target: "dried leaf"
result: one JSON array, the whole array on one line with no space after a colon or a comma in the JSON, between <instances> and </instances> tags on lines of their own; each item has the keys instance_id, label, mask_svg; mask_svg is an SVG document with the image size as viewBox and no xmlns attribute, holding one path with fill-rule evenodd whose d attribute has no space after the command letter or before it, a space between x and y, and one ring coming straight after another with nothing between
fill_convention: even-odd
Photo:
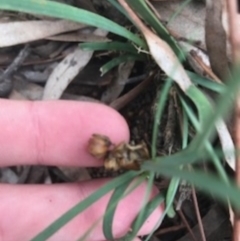
<instances>
[{"instance_id":1,"label":"dried leaf","mask_svg":"<svg viewBox=\"0 0 240 241\"><path fill-rule=\"evenodd\" d=\"M141 30L146 40L151 54L154 59L161 69L170 77L177 82L180 87L183 91L185 91L192 85L191 81L185 71L175 54L171 48L165 41L161 39L143 24L143 23L140 19L132 10L124 0L118 0Z\"/></svg>"},{"instance_id":2,"label":"dried leaf","mask_svg":"<svg viewBox=\"0 0 240 241\"><path fill-rule=\"evenodd\" d=\"M37 40L41 39L57 34L69 31L77 30L86 26L86 25L69 21L63 20L56 21L28 21L16 22L0 23L0 47L6 47Z\"/></svg>"},{"instance_id":3,"label":"dried leaf","mask_svg":"<svg viewBox=\"0 0 240 241\"><path fill-rule=\"evenodd\" d=\"M44 89L43 97L44 101L46 99L59 99L69 84L83 68L87 65L91 58L93 54L93 51L84 51L79 48L76 48L75 50L64 58L54 70L50 76L48 80ZM103 30L98 29L94 31L95 34L101 36L106 36L107 32Z\"/></svg>"},{"instance_id":4,"label":"dried leaf","mask_svg":"<svg viewBox=\"0 0 240 241\"><path fill-rule=\"evenodd\" d=\"M92 51L84 51L79 48L76 48L75 50L62 60L60 64L56 67L50 76L47 82L44 90L43 97L44 100L49 99L59 99L66 88L76 75L84 68L91 58L93 53Z\"/></svg>"},{"instance_id":5,"label":"dried leaf","mask_svg":"<svg viewBox=\"0 0 240 241\"><path fill-rule=\"evenodd\" d=\"M225 159L229 166L235 171L236 167L236 159L234 151L235 147L231 136L226 125L222 119L221 119L216 123L216 127L220 142L221 142L221 144Z\"/></svg>"}]
</instances>

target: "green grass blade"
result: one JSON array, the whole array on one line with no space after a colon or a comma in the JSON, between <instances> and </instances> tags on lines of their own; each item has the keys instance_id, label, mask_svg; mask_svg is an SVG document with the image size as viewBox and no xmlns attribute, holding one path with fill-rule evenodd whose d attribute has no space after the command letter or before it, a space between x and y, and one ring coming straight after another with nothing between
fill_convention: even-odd
<instances>
[{"instance_id":1,"label":"green grass blade","mask_svg":"<svg viewBox=\"0 0 240 241\"><path fill-rule=\"evenodd\" d=\"M209 114L214 114L213 108L207 98L200 89L197 88L197 87L193 85L189 88L188 88L185 94L192 100L196 107L198 112L198 117L200 125L199 131L201 131L204 129L203 126L208 120ZM214 126L213 127L214 129Z\"/></svg>"},{"instance_id":2,"label":"green grass blade","mask_svg":"<svg viewBox=\"0 0 240 241\"><path fill-rule=\"evenodd\" d=\"M175 215L175 211L173 207L173 202L179 186L180 180L179 178L172 178L167 191L166 198L166 207L168 207L168 211L167 213L168 217L173 218ZM188 140L188 136L189 132L188 131L188 118L185 111L183 111L183 119L182 138L182 149L183 149L187 147ZM180 165L180 169L182 168Z\"/></svg>"},{"instance_id":3,"label":"green grass blade","mask_svg":"<svg viewBox=\"0 0 240 241\"><path fill-rule=\"evenodd\" d=\"M205 148L213 162L218 173L221 179L227 183L229 183L229 180L227 175L222 165L220 160L216 154L213 148L213 147L208 140L205 143ZM180 102L181 100L182 105L189 117L195 129L198 130L200 129L200 125L194 113L184 100L184 99L180 97Z\"/></svg>"},{"instance_id":4,"label":"green grass blade","mask_svg":"<svg viewBox=\"0 0 240 241\"><path fill-rule=\"evenodd\" d=\"M156 17L149 7L147 5L145 1L143 0L137 0L131 1L133 0L127 0L128 4L148 23L157 33L160 37L168 43L171 47L180 60L182 61L186 59L181 49L178 45L175 39L170 35L168 31L161 23Z\"/></svg>"},{"instance_id":5,"label":"green grass blade","mask_svg":"<svg viewBox=\"0 0 240 241\"><path fill-rule=\"evenodd\" d=\"M78 241L86 241L89 236L91 233L97 226L102 219L102 217L99 217L101 218L97 218L99 219L95 221L91 226L81 237L76 240Z\"/></svg>"},{"instance_id":6,"label":"green grass blade","mask_svg":"<svg viewBox=\"0 0 240 241\"><path fill-rule=\"evenodd\" d=\"M122 238L121 237L121 241L126 241L133 240L136 236L138 232L144 223L147 219L153 212L156 208L162 204L164 200L164 197L161 195L163 194L158 194L158 195L154 197L151 201L147 203L143 209L143 214L140 220L138 215L134 221L133 220L132 228L131 226L132 231ZM153 231L155 231L154 229Z\"/></svg>"},{"instance_id":7,"label":"green grass blade","mask_svg":"<svg viewBox=\"0 0 240 241\"><path fill-rule=\"evenodd\" d=\"M105 64L100 68L101 74L102 75L106 74L109 71L113 68L117 66L122 63L124 63L130 61L144 61L145 59L146 58L142 55L125 54L124 54L115 58L114 58Z\"/></svg>"},{"instance_id":8,"label":"green grass blade","mask_svg":"<svg viewBox=\"0 0 240 241\"><path fill-rule=\"evenodd\" d=\"M216 121L226 113L233 104L234 99L236 96L238 92L240 85L239 77L240 75L240 68L236 67L233 71L230 80L227 82L228 84L217 100L216 105L218 107L214 112L214 113L211 111L207 111L201 130L197 135L192 142L189 147L191 150L195 150L197 152L202 152L202 149L204 146L205 141L212 135L215 129L214 128ZM193 88L192 90L188 90L190 95L192 95L192 99L194 93ZM195 104L198 98L197 96Z\"/></svg>"},{"instance_id":9,"label":"green grass blade","mask_svg":"<svg viewBox=\"0 0 240 241\"><path fill-rule=\"evenodd\" d=\"M153 185L155 175L153 174L155 173L150 173L150 175L148 179L148 183L145 195L143 196L145 197L140 200L141 201L143 202L141 210L138 215L136 219L135 219L131 228L131 232L130 233L126 235L127 239L127 240L131 240L135 238L133 237L136 237L139 230L143 224L146 220L146 212L148 213L149 210L146 210L147 207L146 206L149 201L149 199Z\"/></svg>"},{"instance_id":10,"label":"green grass blade","mask_svg":"<svg viewBox=\"0 0 240 241\"><path fill-rule=\"evenodd\" d=\"M103 215L94 223L92 227L91 226L79 240L78 238L78 241L82 241L86 240L86 239L90 233L94 228L102 219L106 215L107 215L113 211L117 205L119 201L127 196L145 180L146 180L146 174L144 173L141 175L136 179L135 179L133 183L131 179L130 182L132 182L128 189L125 191L120 199L116 199L110 203L110 201L107 209L104 215Z\"/></svg>"},{"instance_id":11,"label":"green grass blade","mask_svg":"<svg viewBox=\"0 0 240 241\"><path fill-rule=\"evenodd\" d=\"M114 239L112 231L113 220L117 205L119 201L123 196L125 191L132 181L132 180L127 181L129 182L124 183L120 186L116 188L111 197L108 204L106 212L103 219L103 232L106 239L107 240L114 240ZM112 207L110 212L109 209L110 207ZM114 206L113 204L114 202Z\"/></svg>"},{"instance_id":12,"label":"green grass blade","mask_svg":"<svg viewBox=\"0 0 240 241\"><path fill-rule=\"evenodd\" d=\"M221 93L224 91L225 87L225 85L224 84L220 84L215 82L214 81L207 78L201 76L197 74L190 71L186 71L188 75L193 83L199 85L208 89L216 92Z\"/></svg>"},{"instance_id":13,"label":"green grass blade","mask_svg":"<svg viewBox=\"0 0 240 241\"><path fill-rule=\"evenodd\" d=\"M193 184L194 186L199 188L203 191L214 196L227 204L227 199L228 197L230 202L236 210L240 210L240 190L233 182L227 183L223 181L214 175L212 174L205 174L207 173L201 171L191 172L183 170L180 170L176 168L164 168L164 167L158 170L157 171L158 173L164 176L171 177L176 177L181 178L181 179ZM150 167L145 169L148 171L156 171L155 166L154 167Z\"/></svg>"},{"instance_id":14,"label":"green grass blade","mask_svg":"<svg viewBox=\"0 0 240 241\"><path fill-rule=\"evenodd\" d=\"M168 94L172 85L173 81L169 79L167 79L161 92L158 93L159 95L157 103L157 108L156 113L154 117L153 132L152 137L152 141L151 148L152 158L155 159L157 151L156 152L157 144L158 131L159 127L161 118L167 100Z\"/></svg>"},{"instance_id":15,"label":"green grass blade","mask_svg":"<svg viewBox=\"0 0 240 241\"><path fill-rule=\"evenodd\" d=\"M147 46L145 42L135 34L134 34L125 28L110 20L97 14L81 9L64 4L53 1L43 0L39 1L33 0L1 0L0 9L5 10L15 11L28 13L37 14L59 18L70 20L78 22L99 28L113 33L121 36L133 42L144 49L147 49Z\"/></svg>"},{"instance_id":16,"label":"green grass blade","mask_svg":"<svg viewBox=\"0 0 240 241\"><path fill-rule=\"evenodd\" d=\"M178 8L177 9L173 14L168 21L168 25L169 24L173 21L174 21L177 16L182 12L185 7L187 7L187 5L193 0L185 0L184 2L180 3Z\"/></svg>"},{"instance_id":17,"label":"green grass blade","mask_svg":"<svg viewBox=\"0 0 240 241\"><path fill-rule=\"evenodd\" d=\"M179 178L172 178L170 184L169 184L166 196L166 207L168 207L168 211L167 212L168 217L173 218L175 215L176 214L174 209L173 206L174 198L177 192L179 186L180 180Z\"/></svg>"},{"instance_id":18,"label":"green grass blade","mask_svg":"<svg viewBox=\"0 0 240 241\"><path fill-rule=\"evenodd\" d=\"M127 18L131 21L133 21L131 19L123 7L115 0L106 0L109 2L120 12Z\"/></svg>"},{"instance_id":19,"label":"green grass blade","mask_svg":"<svg viewBox=\"0 0 240 241\"><path fill-rule=\"evenodd\" d=\"M154 163L156 169L164 167L168 167L170 168L183 165L190 164L191 164L200 160L208 157L208 155L207 154L203 152L201 153L197 153L197 154L193 151L191 150L185 149L183 150L178 152L174 154L167 156L157 157L155 158L155 162L152 162L152 160L148 161L146 161L140 166L143 168L153 164Z\"/></svg>"},{"instance_id":20,"label":"green grass blade","mask_svg":"<svg viewBox=\"0 0 240 241\"><path fill-rule=\"evenodd\" d=\"M136 49L133 45L129 43L126 43L114 41L112 42L107 42L89 43L85 43L79 44L79 47L84 50L100 50L117 51L122 51L131 53L136 54L137 54L137 50Z\"/></svg>"},{"instance_id":21,"label":"green grass blade","mask_svg":"<svg viewBox=\"0 0 240 241\"><path fill-rule=\"evenodd\" d=\"M82 201L69 210L40 233L35 237L31 240L34 241L44 241L48 239L50 237L62 227L79 214L90 206L99 199L112 190L116 188L120 185L131 180L135 177L139 175L141 171L136 172L134 171L130 171L118 177L111 181Z\"/></svg>"}]
</instances>

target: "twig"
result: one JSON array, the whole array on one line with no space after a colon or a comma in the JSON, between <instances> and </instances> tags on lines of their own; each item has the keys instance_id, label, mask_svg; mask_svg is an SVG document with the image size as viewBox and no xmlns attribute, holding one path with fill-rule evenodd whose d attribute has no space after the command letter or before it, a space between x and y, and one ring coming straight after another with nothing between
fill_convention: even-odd
<instances>
[{"instance_id":1,"label":"twig","mask_svg":"<svg viewBox=\"0 0 240 241\"><path fill-rule=\"evenodd\" d=\"M196 192L194 186L192 186L192 196L194 204L196 214L198 222L198 224L202 240L202 241L206 241L206 238L204 230L203 225L201 218L200 211L199 212L199 207L197 199Z\"/></svg>"},{"instance_id":2,"label":"twig","mask_svg":"<svg viewBox=\"0 0 240 241\"><path fill-rule=\"evenodd\" d=\"M119 110L125 106L128 103L139 95L142 91L146 90L147 86L152 82L154 76L153 72L152 74L138 85L134 88L124 95L120 97L112 102L111 102L110 106L115 109L118 110Z\"/></svg>"},{"instance_id":3,"label":"twig","mask_svg":"<svg viewBox=\"0 0 240 241\"><path fill-rule=\"evenodd\" d=\"M26 45L25 46L20 52L14 60L2 74L0 77L0 97L7 97L10 93L12 89L12 81L11 77L14 73L21 65L28 55L29 53L29 47L30 46Z\"/></svg>"},{"instance_id":4,"label":"twig","mask_svg":"<svg viewBox=\"0 0 240 241\"><path fill-rule=\"evenodd\" d=\"M179 215L186 227L188 231L192 238L192 240L197 241L197 240L190 226L183 213L180 209L179 211L177 211Z\"/></svg>"}]
</instances>

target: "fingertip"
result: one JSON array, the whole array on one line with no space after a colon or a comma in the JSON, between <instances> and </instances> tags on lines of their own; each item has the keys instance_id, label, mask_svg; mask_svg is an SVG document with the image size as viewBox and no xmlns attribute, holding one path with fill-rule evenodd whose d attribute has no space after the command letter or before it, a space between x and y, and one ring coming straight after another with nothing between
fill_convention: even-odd
<instances>
[{"instance_id":1,"label":"fingertip","mask_svg":"<svg viewBox=\"0 0 240 241\"><path fill-rule=\"evenodd\" d=\"M0 162L2 166L9 165L35 165L33 164L48 165L89 166L98 166L103 164L91 156L87 151L88 142L93 133L97 133L109 136L114 143L118 143L122 141L128 141L129 137L129 132L127 124L123 117L115 110L102 104L72 101L38 101L34 102L26 101L16 101L0 100L0 126L2 130L0 138L0 149L1 153Z\"/></svg>"},{"instance_id":2,"label":"fingertip","mask_svg":"<svg viewBox=\"0 0 240 241\"><path fill-rule=\"evenodd\" d=\"M128 141L129 137L129 130L125 119L115 110L103 104L83 102L65 101L48 102L49 107L48 112L54 111L54 117L51 116L44 112L39 114L42 119L42 127L45 131L45 147L48 142L52 147L51 143L55 143L55 147L47 150L45 161L48 162L54 162L55 165L62 165L93 166L98 166L102 165L102 162L93 157L88 153L87 148L89 140L93 134L100 134L108 136L113 143L118 143L122 141Z\"/></svg>"}]
</instances>

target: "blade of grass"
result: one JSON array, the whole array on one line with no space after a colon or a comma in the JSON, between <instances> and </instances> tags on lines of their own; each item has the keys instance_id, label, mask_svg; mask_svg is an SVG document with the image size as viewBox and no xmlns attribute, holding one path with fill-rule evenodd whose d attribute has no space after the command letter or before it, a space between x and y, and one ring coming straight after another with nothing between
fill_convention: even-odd
<instances>
[{"instance_id":1,"label":"blade of grass","mask_svg":"<svg viewBox=\"0 0 240 241\"><path fill-rule=\"evenodd\" d=\"M137 54L137 50L136 49L133 45L129 43L126 43L114 41L112 42L107 42L89 43L85 43L79 44L79 47L84 50L100 50L117 51L121 51L128 52L132 53Z\"/></svg>"},{"instance_id":2,"label":"blade of grass","mask_svg":"<svg viewBox=\"0 0 240 241\"><path fill-rule=\"evenodd\" d=\"M124 63L130 61L143 61L145 60L145 56L141 55L126 54L122 54L124 55L119 56L115 58L114 58L105 64L100 68L101 74L102 75L106 74L109 71L113 68L117 66L122 63Z\"/></svg>"},{"instance_id":3,"label":"blade of grass","mask_svg":"<svg viewBox=\"0 0 240 241\"><path fill-rule=\"evenodd\" d=\"M167 213L168 217L173 218L175 215L175 211L173 207L173 202L179 186L180 180L179 178L172 178L167 191L166 198L166 206L169 207ZM187 147L188 139L188 118L185 111L183 111L183 119L182 138L182 149L184 149ZM180 169L182 169L182 166L180 166Z\"/></svg>"},{"instance_id":4,"label":"blade of grass","mask_svg":"<svg viewBox=\"0 0 240 241\"><path fill-rule=\"evenodd\" d=\"M128 15L124 8L115 0L106 0L109 2L120 12L131 21L131 20Z\"/></svg>"},{"instance_id":5,"label":"blade of grass","mask_svg":"<svg viewBox=\"0 0 240 241\"><path fill-rule=\"evenodd\" d=\"M179 6L173 14L168 21L168 25L169 24L173 21L175 20L175 19L183 10L192 0L185 0L185 1L179 4Z\"/></svg>"},{"instance_id":6,"label":"blade of grass","mask_svg":"<svg viewBox=\"0 0 240 241\"><path fill-rule=\"evenodd\" d=\"M153 171L157 172L157 173L167 177L177 177L188 182L201 189L206 193L214 196L220 200L227 204L228 197L229 199L231 204L238 210L240 210L240 189L235 185L233 181L228 183L228 184L220 179L216 176L212 174L205 174L207 173L201 171L191 172L183 170L179 170L178 168L164 168L164 167L156 171L156 169L153 164L147 168L143 168L148 171Z\"/></svg>"},{"instance_id":7,"label":"blade of grass","mask_svg":"<svg viewBox=\"0 0 240 241\"><path fill-rule=\"evenodd\" d=\"M108 204L105 214L103 218L103 233L107 240L114 240L112 229L114 215L118 204L121 199L131 192L138 186L146 179L146 175L145 174L141 176L140 176L131 187L128 186L132 183L132 179L127 182L116 188L109 201ZM127 188L127 192L126 190Z\"/></svg>"},{"instance_id":8,"label":"blade of grass","mask_svg":"<svg viewBox=\"0 0 240 241\"><path fill-rule=\"evenodd\" d=\"M126 38L144 49L147 49L147 46L145 42L135 34L134 34L125 28L106 18L94 13L81 9L64 4L53 1L41 0L42 1L28 0L1 0L0 9L34 14L38 14L48 16L59 18L66 19L78 22L99 28L108 31Z\"/></svg>"},{"instance_id":9,"label":"blade of grass","mask_svg":"<svg viewBox=\"0 0 240 241\"><path fill-rule=\"evenodd\" d=\"M216 154L212 146L208 140L205 143L206 150L208 153L214 164L217 171L221 179L227 183L229 183L229 180L227 175L222 165L220 160ZM191 109L191 107L187 105L187 104L181 96L180 95L180 100L182 104L182 105L189 117L195 129L198 130L200 129L200 125L194 113Z\"/></svg>"},{"instance_id":10,"label":"blade of grass","mask_svg":"<svg viewBox=\"0 0 240 241\"><path fill-rule=\"evenodd\" d=\"M214 82L214 81L207 78L205 78L197 74L190 71L186 71L188 75L191 79L194 84L197 84L210 90L212 90L216 92L221 93L224 91L225 87L225 85Z\"/></svg>"},{"instance_id":11,"label":"blade of grass","mask_svg":"<svg viewBox=\"0 0 240 241\"><path fill-rule=\"evenodd\" d=\"M233 101L237 94L240 86L240 82L238 79L240 75L240 68L236 67L232 72L232 75L228 82L227 80L226 83L229 83L228 84L217 100L216 105L218 108L213 112L215 113L207 112L206 118L201 129L201 130L190 144L189 149L194 150L197 152L202 152L202 150L204 146L205 141L212 135L215 128L214 127L217 120L226 113L233 104ZM193 96L194 92L192 89L188 90Z\"/></svg>"},{"instance_id":12,"label":"blade of grass","mask_svg":"<svg viewBox=\"0 0 240 241\"><path fill-rule=\"evenodd\" d=\"M153 131L152 138L151 150L153 161L155 158L157 153L156 149L157 147L157 143L158 131L162 114L165 107L166 101L167 101L167 97L173 82L172 80L167 80L164 84L163 90L160 92L159 90L159 95L157 103L157 109L156 113L154 117Z\"/></svg>"},{"instance_id":13,"label":"blade of grass","mask_svg":"<svg viewBox=\"0 0 240 241\"><path fill-rule=\"evenodd\" d=\"M141 227L146 220L146 215L150 215L154 209L152 210L147 210L148 207L146 206L149 201L149 199L153 185L154 177L155 176L154 173L150 173L149 180L148 178L148 183L147 187L146 192L143 199L141 201L143 202L141 210L133 223L132 227L131 228L131 232L126 235L126 240L133 240L137 235ZM124 241L124 236L123 239Z\"/></svg>"},{"instance_id":14,"label":"blade of grass","mask_svg":"<svg viewBox=\"0 0 240 241\"><path fill-rule=\"evenodd\" d=\"M111 181L82 201L69 210L64 214L36 236L31 240L34 241L45 241L66 224L72 219L85 210L95 202L106 194L120 185L132 179L137 176L141 173L141 171L133 172L135 171L130 171L118 177Z\"/></svg>"},{"instance_id":15,"label":"blade of grass","mask_svg":"<svg viewBox=\"0 0 240 241\"><path fill-rule=\"evenodd\" d=\"M78 238L78 241L82 241L86 240L86 239L95 226L103 219L105 215L109 215L109 213L111 213L116 206L120 200L120 199L116 199L110 204L109 204L107 209L104 215L103 215L94 223L92 227L91 226L79 240ZM143 182L146 178L146 174L144 172L142 175L141 174L137 180L135 178L134 182L126 191L122 196L121 199L122 199L126 197L128 195ZM130 180L131 182L133 181L131 180Z\"/></svg>"},{"instance_id":16,"label":"blade of grass","mask_svg":"<svg viewBox=\"0 0 240 241\"><path fill-rule=\"evenodd\" d=\"M125 236L121 238L121 241L126 241L133 240L136 236L138 232L144 223L147 219L152 213L155 209L163 203L164 199L165 198L161 195L163 194L158 194L158 195L154 197L151 201L147 203L143 209L143 213L139 219L139 216L140 214L137 216L132 225L131 228L132 231L130 232Z\"/></svg>"},{"instance_id":17,"label":"blade of grass","mask_svg":"<svg viewBox=\"0 0 240 241\"><path fill-rule=\"evenodd\" d=\"M132 180L129 180L129 181L116 188L111 197L108 204L103 220L103 232L106 239L107 240L114 240L112 229L114 215L117 207L118 203L124 194L125 191L130 184ZM110 212L110 207L112 207ZM114 202L114 206L113 204Z\"/></svg>"}]
</instances>

